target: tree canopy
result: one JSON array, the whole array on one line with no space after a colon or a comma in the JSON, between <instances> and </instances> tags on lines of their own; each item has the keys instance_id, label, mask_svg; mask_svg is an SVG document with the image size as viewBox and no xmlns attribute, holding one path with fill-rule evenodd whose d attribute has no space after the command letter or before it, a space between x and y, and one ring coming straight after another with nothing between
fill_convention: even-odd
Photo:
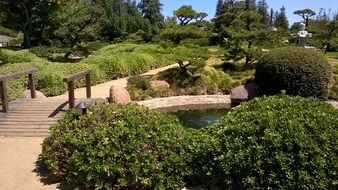
<instances>
[{"instance_id":1,"label":"tree canopy","mask_svg":"<svg viewBox=\"0 0 338 190\"><path fill-rule=\"evenodd\" d=\"M305 20L306 27L308 26L309 20L312 17L316 15L316 14L313 10L306 8L307 9L298 10L293 13L300 16Z\"/></svg>"}]
</instances>

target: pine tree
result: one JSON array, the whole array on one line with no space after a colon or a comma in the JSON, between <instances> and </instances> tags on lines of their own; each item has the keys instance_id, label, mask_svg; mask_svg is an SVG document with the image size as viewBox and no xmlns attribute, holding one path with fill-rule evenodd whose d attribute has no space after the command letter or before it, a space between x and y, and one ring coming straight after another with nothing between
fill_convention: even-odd
<instances>
[{"instance_id":1,"label":"pine tree","mask_svg":"<svg viewBox=\"0 0 338 190\"><path fill-rule=\"evenodd\" d=\"M269 26L272 27L274 26L274 17L275 19L274 15L274 11L272 7L270 10Z\"/></svg>"},{"instance_id":2,"label":"pine tree","mask_svg":"<svg viewBox=\"0 0 338 190\"><path fill-rule=\"evenodd\" d=\"M224 12L224 1L223 0L219 0L217 1L216 10L215 17L217 17L223 14Z\"/></svg>"},{"instance_id":3,"label":"pine tree","mask_svg":"<svg viewBox=\"0 0 338 190\"><path fill-rule=\"evenodd\" d=\"M276 28L287 29L289 28L289 24L286 14L286 10L284 6L283 5L281 9L280 10L280 14L279 12L276 16L275 24L274 24Z\"/></svg>"},{"instance_id":4,"label":"pine tree","mask_svg":"<svg viewBox=\"0 0 338 190\"><path fill-rule=\"evenodd\" d=\"M143 17L149 20L155 28L156 31L164 26L164 17L161 13L162 8L163 4L161 4L159 0L141 0L139 4L138 3L138 8L139 8Z\"/></svg>"},{"instance_id":5,"label":"pine tree","mask_svg":"<svg viewBox=\"0 0 338 190\"><path fill-rule=\"evenodd\" d=\"M270 19L268 9L269 7L266 1L267 0L261 0L259 1L258 2L257 10L262 16L262 18L261 23L267 26L269 26L270 22L269 23Z\"/></svg>"},{"instance_id":6,"label":"pine tree","mask_svg":"<svg viewBox=\"0 0 338 190\"><path fill-rule=\"evenodd\" d=\"M257 7L256 6L256 0L245 0L245 10L248 11L256 11Z\"/></svg>"}]
</instances>

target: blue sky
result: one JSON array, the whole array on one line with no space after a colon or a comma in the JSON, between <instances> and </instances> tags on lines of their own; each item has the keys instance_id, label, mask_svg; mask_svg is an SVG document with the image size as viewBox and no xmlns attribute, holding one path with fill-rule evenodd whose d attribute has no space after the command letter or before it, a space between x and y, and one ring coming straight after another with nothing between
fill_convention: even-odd
<instances>
[{"instance_id":1,"label":"blue sky","mask_svg":"<svg viewBox=\"0 0 338 190\"><path fill-rule=\"evenodd\" d=\"M325 8L327 9L331 7L333 10L338 11L338 0L267 0L269 6L275 9L275 10L279 10L282 5L286 6L287 15L290 23L301 21L301 18L298 16L293 14L294 11L299 9L310 8L317 12L318 12L320 8ZM208 20L214 17L216 5L217 0L161 0L163 7L163 14L166 16L171 16L174 10L178 8L183 5L192 5L194 9L200 12L205 12L209 14Z\"/></svg>"}]
</instances>

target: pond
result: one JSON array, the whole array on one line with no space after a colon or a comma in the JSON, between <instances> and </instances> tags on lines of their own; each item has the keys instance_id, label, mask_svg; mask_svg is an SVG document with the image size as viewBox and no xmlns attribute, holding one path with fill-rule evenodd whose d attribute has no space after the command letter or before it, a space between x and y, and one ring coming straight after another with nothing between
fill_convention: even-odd
<instances>
[{"instance_id":1,"label":"pond","mask_svg":"<svg viewBox=\"0 0 338 190\"><path fill-rule=\"evenodd\" d=\"M221 118L226 115L229 111L229 109L217 109L213 110L198 110L180 111L172 113L173 114L177 116L183 125L184 127L193 128L197 128L197 129L206 127L211 125L218 121Z\"/></svg>"}]
</instances>

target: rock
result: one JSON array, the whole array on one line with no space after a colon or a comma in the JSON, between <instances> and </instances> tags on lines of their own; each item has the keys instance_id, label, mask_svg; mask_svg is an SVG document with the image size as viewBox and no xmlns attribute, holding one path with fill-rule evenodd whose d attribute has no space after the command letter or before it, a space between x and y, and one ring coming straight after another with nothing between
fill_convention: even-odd
<instances>
[{"instance_id":1,"label":"rock","mask_svg":"<svg viewBox=\"0 0 338 190\"><path fill-rule=\"evenodd\" d=\"M155 81L150 81L150 84L151 88L156 89L166 89L170 88L169 82L168 84L166 81L157 80L153 80Z\"/></svg>"},{"instance_id":2,"label":"rock","mask_svg":"<svg viewBox=\"0 0 338 190\"><path fill-rule=\"evenodd\" d=\"M328 101L329 105L330 103L334 108L338 109L338 102L336 101Z\"/></svg>"},{"instance_id":3,"label":"rock","mask_svg":"<svg viewBox=\"0 0 338 190\"><path fill-rule=\"evenodd\" d=\"M47 98L42 92L38 91L36 91L36 98L39 99L43 99ZM25 90L24 93L24 98L31 98L31 91L29 90Z\"/></svg>"},{"instance_id":4,"label":"rock","mask_svg":"<svg viewBox=\"0 0 338 190\"><path fill-rule=\"evenodd\" d=\"M247 83L249 84L239 86L235 88L231 91L230 98L232 103L235 104L240 104L241 102L248 101L252 99L258 95L258 89L256 84L254 83Z\"/></svg>"},{"instance_id":5,"label":"rock","mask_svg":"<svg viewBox=\"0 0 338 190\"><path fill-rule=\"evenodd\" d=\"M109 101L110 103L114 102L122 104L127 104L131 102L132 102L129 92L123 87L115 85L114 85L110 88L110 92Z\"/></svg>"}]
</instances>

